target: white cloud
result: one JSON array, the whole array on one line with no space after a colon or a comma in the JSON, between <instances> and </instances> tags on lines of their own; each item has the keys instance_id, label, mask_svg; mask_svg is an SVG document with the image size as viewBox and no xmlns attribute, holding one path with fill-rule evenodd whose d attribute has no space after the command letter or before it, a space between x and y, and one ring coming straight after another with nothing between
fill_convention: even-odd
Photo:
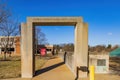
<instances>
[{"instance_id":1,"label":"white cloud","mask_svg":"<svg viewBox=\"0 0 120 80\"><path fill-rule=\"evenodd\" d=\"M110 36L114 34L111 32L108 33L109 37Z\"/></svg>"}]
</instances>

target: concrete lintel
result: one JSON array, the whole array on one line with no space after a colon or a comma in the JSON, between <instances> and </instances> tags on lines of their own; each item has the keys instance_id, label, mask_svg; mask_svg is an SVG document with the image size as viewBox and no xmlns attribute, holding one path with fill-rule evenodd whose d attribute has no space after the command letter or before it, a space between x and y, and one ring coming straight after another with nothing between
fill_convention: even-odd
<instances>
[{"instance_id":1,"label":"concrete lintel","mask_svg":"<svg viewBox=\"0 0 120 80\"><path fill-rule=\"evenodd\" d=\"M78 22L83 22L83 21L82 17L27 17L27 22L30 22L34 24L35 25L44 25L42 26L47 25L54 25L52 26L56 25L55 26L57 25L60 26L58 25L62 26L60 25L67 26L73 25L73 26Z\"/></svg>"}]
</instances>

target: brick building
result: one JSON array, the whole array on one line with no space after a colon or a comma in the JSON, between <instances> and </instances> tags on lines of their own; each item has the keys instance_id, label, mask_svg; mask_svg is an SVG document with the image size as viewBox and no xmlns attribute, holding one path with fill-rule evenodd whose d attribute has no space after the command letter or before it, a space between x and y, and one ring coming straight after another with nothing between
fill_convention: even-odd
<instances>
[{"instance_id":1,"label":"brick building","mask_svg":"<svg viewBox=\"0 0 120 80\"><path fill-rule=\"evenodd\" d=\"M46 50L46 54L52 54L53 50L54 50L53 45L38 45L37 47L39 51L40 51L41 48L44 48ZM39 53L40 53L40 52L39 52Z\"/></svg>"},{"instance_id":2,"label":"brick building","mask_svg":"<svg viewBox=\"0 0 120 80\"><path fill-rule=\"evenodd\" d=\"M9 38L8 45L8 49L7 47L8 51L9 51L14 55L20 55L20 36L10 36ZM5 45L8 39L8 37L0 36L0 54L2 54L4 50ZM53 49L53 45L39 45L37 46L39 49L44 47L46 50L46 52L47 54L52 53Z\"/></svg>"},{"instance_id":3,"label":"brick building","mask_svg":"<svg viewBox=\"0 0 120 80\"><path fill-rule=\"evenodd\" d=\"M11 52L11 53L16 55L20 55L20 36L11 36L8 38L9 37L0 36L0 54L2 54L5 48L5 46L8 42L8 49L7 47L8 50L7 51Z\"/></svg>"}]
</instances>

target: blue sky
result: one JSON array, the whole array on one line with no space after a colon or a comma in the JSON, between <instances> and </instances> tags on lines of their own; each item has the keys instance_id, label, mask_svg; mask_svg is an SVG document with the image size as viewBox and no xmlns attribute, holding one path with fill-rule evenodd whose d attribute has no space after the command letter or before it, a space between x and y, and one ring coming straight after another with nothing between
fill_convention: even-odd
<instances>
[{"instance_id":1,"label":"blue sky","mask_svg":"<svg viewBox=\"0 0 120 80\"><path fill-rule=\"evenodd\" d=\"M116 44L120 44L120 5L120 0L6 0L7 3L11 9L14 15L14 16L18 16L20 20L20 22L25 22L27 16L82 16L84 20L85 23L86 21L89 25L89 44L93 46L95 45L102 44L106 44L104 45L110 44L114 45ZM49 43L52 44L66 43L70 42L74 42L74 27L41 27L42 31L46 34L46 38L47 38Z\"/></svg>"}]
</instances>

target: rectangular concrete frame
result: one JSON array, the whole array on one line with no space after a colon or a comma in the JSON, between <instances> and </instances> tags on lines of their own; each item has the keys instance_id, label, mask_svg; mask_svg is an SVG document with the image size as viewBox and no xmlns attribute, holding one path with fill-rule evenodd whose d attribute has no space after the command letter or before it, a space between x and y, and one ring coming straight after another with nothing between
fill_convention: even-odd
<instances>
[{"instance_id":1,"label":"rectangular concrete frame","mask_svg":"<svg viewBox=\"0 0 120 80\"><path fill-rule=\"evenodd\" d=\"M83 23L82 17L28 17L26 23L22 23L21 26L21 38L22 36L21 41L21 67L22 73L21 71L22 78L32 78L34 76L35 72L35 58L34 54L33 54L35 50L34 49L34 38L35 28L33 27L38 26L47 26L45 25L50 26L75 26L75 46L74 53L73 57L74 57L73 65L73 69L70 70L74 70L73 71L76 76L76 71L77 67L83 66L88 67L88 25L87 23ZM87 72L84 72L80 70L79 72L79 76L80 78L87 77Z\"/></svg>"}]
</instances>

